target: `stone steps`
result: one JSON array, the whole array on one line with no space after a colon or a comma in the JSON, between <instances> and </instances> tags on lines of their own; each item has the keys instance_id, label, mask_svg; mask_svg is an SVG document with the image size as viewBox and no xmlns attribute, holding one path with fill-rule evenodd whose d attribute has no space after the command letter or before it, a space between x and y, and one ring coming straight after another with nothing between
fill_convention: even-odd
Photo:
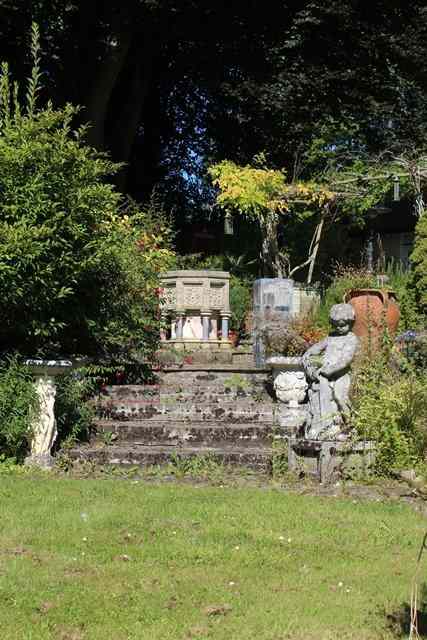
<instances>
[{"instance_id":1,"label":"stone steps","mask_svg":"<svg viewBox=\"0 0 427 640\"><path fill-rule=\"evenodd\" d=\"M195 444L199 445L222 444L234 444L239 447L256 445L269 447L277 434L271 423L243 423L235 424L212 422L191 422L155 420L147 421L106 421L98 420L95 425L96 431L93 441L102 441L114 434L114 440L117 444L125 442L144 445L163 444L180 446Z\"/></svg>"},{"instance_id":2,"label":"stone steps","mask_svg":"<svg viewBox=\"0 0 427 640\"><path fill-rule=\"evenodd\" d=\"M266 470L270 465L273 441L279 437L277 426L277 405L270 396L268 373L248 365L210 365L204 368L199 365L188 365L168 368L158 373L156 385L115 385L106 387L93 400L96 413L95 428L89 444L73 448L68 454L75 460L87 460L102 465L141 466L162 464L176 458L212 457L222 463L248 466Z\"/></svg>"},{"instance_id":3,"label":"stone steps","mask_svg":"<svg viewBox=\"0 0 427 640\"><path fill-rule=\"evenodd\" d=\"M264 447L239 447L234 445L217 447L200 446L196 447L186 446L181 447L160 445L150 446L145 445L137 446L115 446L83 446L67 451L68 456L75 461L84 462L90 462L98 465L119 467L126 468L139 466L144 467L155 465L163 465L173 461L189 461L193 459L208 459L224 465L239 465L265 472L270 470L273 453L273 449Z\"/></svg>"},{"instance_id":4,"label":"stone steps","mask_svg":"<svg viewBox=\"0 0 427 640\"><path fill-rule=\"evenodd\" d=\"M106 407L97 409L97 416L102 419L117 420L121 421L132 420L146 421L163 419L180 420L185 422L194 421L211 421L236 423L241 422L265 422L270 424L274 422L274 407L252 405L246 406L215 404L208 404L178 403L174 405L153 405L133 407L131 405Z\"/></svg>"}]
</instances>

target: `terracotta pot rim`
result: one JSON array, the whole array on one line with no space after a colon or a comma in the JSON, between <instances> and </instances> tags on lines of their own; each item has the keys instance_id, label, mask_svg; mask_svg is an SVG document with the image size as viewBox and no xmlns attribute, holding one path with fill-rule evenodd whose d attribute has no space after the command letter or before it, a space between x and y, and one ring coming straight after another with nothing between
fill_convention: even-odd
<instances>
[{"instance_id":1,"label":"terracotta pot rim","mask_svg":"<svg viewBox=\"0 0 427 640\"><path fill-rule=\"evenodd\" d=\"M354 288L349 290L344 294L343 299L345 303L349 301L350 297L355 294L362 295L367 295L372 294L376 295L380 294L383 299L383 303L388 297L392 296L396 297L396 291L390 288L373 288L375 287L370 288L366 288Z\"/></svg>"}]
</instances>

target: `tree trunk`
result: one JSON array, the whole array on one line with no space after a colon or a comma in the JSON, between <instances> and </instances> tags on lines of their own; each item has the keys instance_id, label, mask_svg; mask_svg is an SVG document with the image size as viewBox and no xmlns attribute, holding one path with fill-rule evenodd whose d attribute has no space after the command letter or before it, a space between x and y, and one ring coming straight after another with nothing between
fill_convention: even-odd
<instances>
[{"instance_id":1,"label":"tree trunk","mask_svg":"<svg viewBox=\"0 0 427 640\"><path fill-rule=\"evenodd\" d=\"M132 26L123 22L118 15L116 19L116 23L112 28L112 32L105 57L101 62L92 84L91 91L87 101L87 109L85 113L92 126L89 132L88 139L89 143L101 150L105 145L105 125L109 104L116 82L125 62L130 46L132 39Z\"/></svg>"},{"instance_id":2,"label":"tree trunk","mask_svg":"<svg viewBox=\"0 0 427 640\"><path fill-rule=\"evenodd\" d=\"M129 66L128 78L118 85L119 94L116 98L116 105L113 109L114 117L111 124L112 135L110 139L110 147L114 158L121 162L129 162L132 148L138 129L145 100L150 90L153 78L154 62L157 50L154 43L153 31L149 28L145 35L136 34L132 45L129 50L128 58L124 66ZM122 171L117 177L117 184L123 191L125 184L127 171Z\"/></svg>"},{"instance_id":3,"label":"tree trunk","mask_svg":"<svg viewBox=\"0 0 427 640\"><path fill-rule=\"evenodd\" d=\"M315 263L317 256L321 238L325 220L327 214L327 210L323 214L319 223L316 228L313 240L313 245L311 254L310 259L310 263L307 280L307 284L311 284L314 270Z\"/></svg>"},{"instance_id":4,"label":"tree trunk","mask_svg":"<svg viewBox=\"0 0 427 640\"><path fill-rule=\"evenodd\" d=\"M285 277L283 266L278 243L278 218L276 214L267 214L264 218L260 220L260 226L262 238L262 250L261 254L264 270L265 270L274 277L281 278Z\"/></svg>"}]
</instances>

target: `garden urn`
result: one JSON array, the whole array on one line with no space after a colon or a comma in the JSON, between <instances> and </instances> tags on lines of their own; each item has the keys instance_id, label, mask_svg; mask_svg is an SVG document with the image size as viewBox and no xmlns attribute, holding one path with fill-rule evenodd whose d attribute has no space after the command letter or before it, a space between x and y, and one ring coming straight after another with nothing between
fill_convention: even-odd
<instances>
[{"instance_id":1,"label":"garden urn","mask_svg":"<svg viewBox=\"0 0 427 640\"><path fill-rule=\"evenodd\" d=\"M355 312L355 321L352 331L361 339L363 344L369 348L374 350L380 346L381 340L385 332L388 332L390 336L394 336L398 328L400 317L400 309L393 291L385 289L352 289L345 294L344 298L344 302L351 304Z\"/></svg>"},{"instance_id":2,"label":"garden urn","mask_svg":"<svg viewBox=\"0 0 427 640\"><path fill-rule=\"evenodd\" d=\"M274 391L279 402L278 413L278 422L285 435L290 436L296 436L305 424L306 420L306 397L308 386L303 366L301 357L272 356L266 360L266 365L272 369Z\"/></svg>"}]
</instances>

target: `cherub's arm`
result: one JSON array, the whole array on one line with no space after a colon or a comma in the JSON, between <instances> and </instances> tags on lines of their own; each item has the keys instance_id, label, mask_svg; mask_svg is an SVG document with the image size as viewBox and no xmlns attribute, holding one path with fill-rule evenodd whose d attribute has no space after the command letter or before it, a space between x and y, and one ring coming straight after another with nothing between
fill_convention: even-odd
<instances>
[{"instance_id":1,"label":"cherub's arm","mask_svg":"<svg viewBox=\"0 0 427 640\"><path fill-rule=\"evenodd\" d=\"M319 369L314 366L309 357L320 355L324 352L327 346L327 339L324 339L319 342L311 346L305 353L302 358L302 362L305 371L309 379L314 380L318 380L318 375Z\"/></svg>"},{"instance_id":2,"label":"cherub's arm","mask_svg":"<svg viewBox=\"0 0 427 640\"><path fill-rule=\"evenodd\" d=\"M339 358L336 358L335 362L329 363L321 367L318 373L327 378L337 378L344 374L349 368L355 356L359 346L359 340L354 334L349 337L343 348L339 351Z\"/></svg>"},{"instance_id":3,"label":"cherub's arm","mask_svg":"<svg viewBox=\"0 0 427 640\"><path fill-rule=\"evenodd\" d=\"M311 346L305 353L302 359L309 358L312 356L319 355L326 349L327 345L327 337L319 342Z\"/></svg>"}]
</instances>

